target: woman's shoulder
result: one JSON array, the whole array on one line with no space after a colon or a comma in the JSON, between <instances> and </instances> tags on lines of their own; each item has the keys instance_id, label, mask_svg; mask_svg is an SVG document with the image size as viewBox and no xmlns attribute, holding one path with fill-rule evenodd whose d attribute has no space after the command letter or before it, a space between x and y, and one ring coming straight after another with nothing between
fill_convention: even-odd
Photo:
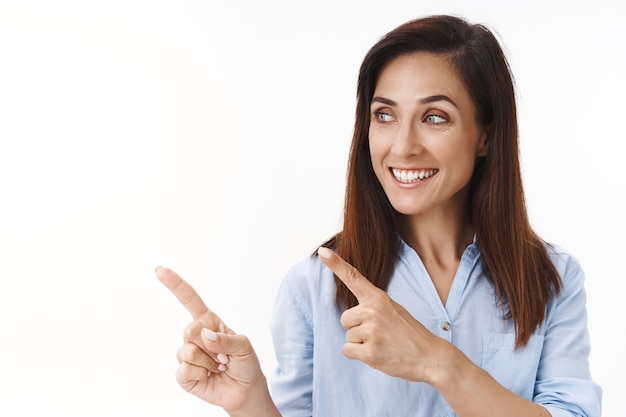
<instances>
[{"instance_id":1,"label":"woman's shoulder","mask_svg":"<svg viewBox=\"0 0 626 417\"><path fill-rule=\"evenodd\" d=\"M309 255L299 260L288 269L281 283L281 288L290 292L295 292L300 294L307 293L314 293L318 294L332 289L334 292L334 281L333 274L321 261L317 255Z\"/></svg>"},{"instance_id":2,"label":"woman's shoulder","mask_svg":"<svg viewBox=\"0 0 626 417\"><path fill-rule=\"evenodd\" d=\"M556 243L545 243L546 250L555 267L561 278L563 285L565 288L573 286L582 286L585 278L582 267L577 257L568 249Z\"/></svg>"},{"instance_id":3,"label":"woman's shoulder","mask_svg":"<svg viewBox=\"0 0 626 417\"><path fill-rule=\"evenodd\" d=\"M557 268L564 267L571 263L578 263L577 259L573 252L561 245L557 243L551 242L545 242L544 244L548 254L553 262Z\"/></svg>"}]
</instances>

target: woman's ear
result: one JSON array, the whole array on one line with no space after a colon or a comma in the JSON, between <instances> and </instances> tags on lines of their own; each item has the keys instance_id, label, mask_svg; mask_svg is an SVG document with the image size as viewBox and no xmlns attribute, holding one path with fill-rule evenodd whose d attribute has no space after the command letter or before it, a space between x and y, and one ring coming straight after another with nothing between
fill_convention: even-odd
<instances>
[{"instance_id":1,"label":"woman's ear","mask_svg":"<svg viewBox=\"0 0 626 417\"><path fill-rule=\"evenodd\" d=\"M489 130L488 128L484 128L481 132L478 143L477 142L476 155L478 157L483 157L487 156L488 152L488 146L489 142L488 140L489 134Z\"/></svg>"}]
</instances>

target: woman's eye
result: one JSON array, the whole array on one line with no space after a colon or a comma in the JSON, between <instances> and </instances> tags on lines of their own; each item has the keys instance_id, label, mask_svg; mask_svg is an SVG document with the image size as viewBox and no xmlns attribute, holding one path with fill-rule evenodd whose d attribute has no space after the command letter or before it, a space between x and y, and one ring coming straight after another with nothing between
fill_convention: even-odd
<instances>
[{"instance_id":1,"label":"woman's eye","mask_svg":"<svg viewBox=\"0 0 626 417\"><path fill-rule=\"evenodd\" d=\"M393 121L393 117L391 114L383 112L377 112L375 113L377 121L382 123L389 122Z\"/></svg>"},{"instance_id":2,"label":"woman's eye","mask_svg":"<svg viewBox=\"0 0 626 417\"><path fill-rule=\"evenodd\" d=\"M433 124L438 124L443 123L447 121L447 119L439 115L434 114L430 114L426 116L426 122Z\"/></svg>"}]
</instances>

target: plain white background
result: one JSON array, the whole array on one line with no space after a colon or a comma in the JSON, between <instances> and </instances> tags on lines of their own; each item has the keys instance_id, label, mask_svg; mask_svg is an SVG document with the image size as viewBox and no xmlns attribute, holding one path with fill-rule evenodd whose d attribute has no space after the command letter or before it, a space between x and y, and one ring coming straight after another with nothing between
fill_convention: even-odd
<instances>
[{"instance_id":1,"label":"plain white background","mask_svg":"<svg viewBox=\"0 0 626 417\"><path fill-rule=\"evenodd\" d=\"M340 228L346 159L352 130L356 76L363 54L382 34L409 19L431 13L456 13L490 26L502 40L517 80L524 179L532 224L543 237L576 253L586 272L592 349L592 375L604 388L604 417L625 415L623 340L624 223L624 167L625 27L617 1L569 2L444 1L434 5L419 1L318 1L306 4L284 1L24 1L0 0L0 377L0 416L223 416L223 412L185 393L174 381L175 355L190 317L153 275L155 265L169 265L194 285L208 303L232 328L251 337L266 372L275 364L268 327L276 288L286 270Z\"/></svg>"}]
</instances>

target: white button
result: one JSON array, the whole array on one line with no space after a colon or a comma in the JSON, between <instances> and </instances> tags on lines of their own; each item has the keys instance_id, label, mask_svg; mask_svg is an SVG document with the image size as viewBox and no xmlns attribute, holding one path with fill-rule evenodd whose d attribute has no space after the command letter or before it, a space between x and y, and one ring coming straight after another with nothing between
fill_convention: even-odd
<instances>
[{"instance_id":1,"label":"white button","mask_svg":"<svg viewBox=\"0 0 626 417\"><path fill-rule=\"evenodd\" d=\"M446 321L442 323L441 328L446 331L450 330L451 326L452 325L448 322Z\"/></svg>"}]
</instances>

